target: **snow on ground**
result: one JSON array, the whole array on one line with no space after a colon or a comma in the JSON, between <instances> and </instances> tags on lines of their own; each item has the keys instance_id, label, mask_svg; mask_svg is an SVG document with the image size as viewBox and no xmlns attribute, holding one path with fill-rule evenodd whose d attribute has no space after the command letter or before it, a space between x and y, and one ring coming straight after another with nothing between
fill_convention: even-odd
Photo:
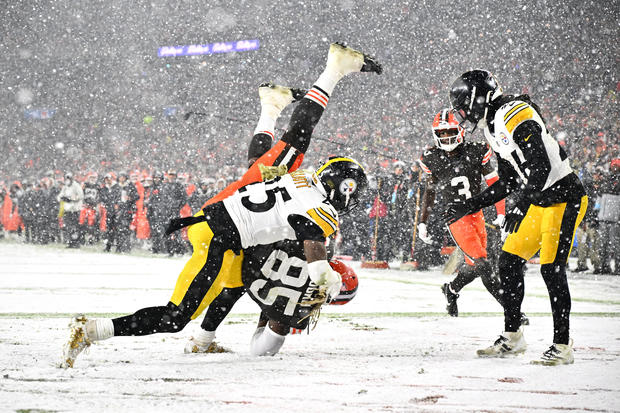
<instances>
[{"instance_id":1,"label":"snow on ground","mask_svg":"<svg viewBox=\"0 0 620 413\"><path fill-rule=\"evenodd\" d=\"M200 325L197 319L179 334L114 338L96 345L78 359L74 369L63 370L56 368L67 333L68 316L77 312L101 316L129 313L143 307L167 303L177 276L187 258L156 257L140 252L130 255L113 255L91 250L67 250L57 246L30 246L0 241L0 411L18 412L97 411L182 411L415 412L616 412L620 410L620 279L612 277L570 276L573 299L572 336L575 342L575 365L545 368L528 364L551 344L552 330L548 296L536 265L529 266L526 279L526 297L523 308L532 321L525 334L529 346L525 356L507 359L478 359L474 350L491 344L503 327L500 309L478 280L463 290L460 301L461 318L448 318L439 286L450 278L438 270L425 273L361 269L354 263L361 281L358 295L349 305L326 307L315 330L308 335L290 335L277 357L259 358L249 356L249 343L258 314L258 307L244 296L218 331L217 342L232 350L231 354L183 355L184 340Z\"/></svg>"}]
</instances>

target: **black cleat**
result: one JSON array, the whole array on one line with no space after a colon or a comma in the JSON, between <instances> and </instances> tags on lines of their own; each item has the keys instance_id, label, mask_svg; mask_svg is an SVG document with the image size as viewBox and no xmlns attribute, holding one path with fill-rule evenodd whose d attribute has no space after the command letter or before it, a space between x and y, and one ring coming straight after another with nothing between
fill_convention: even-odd
<instances>
[{"instance_id":1,"label":"black cleat","mask_svg":"<svg viewBox=\"0 0 620 413\"><path fill-rule=\"evenodd\" d=\"M378 75L382 74L383 70L382 66L381 65L375 58L368 55L364 54L364 63L361 69L361 72L374 72L378 74Z\"/></svg>"},{"instance_id":2,"label":"black cleat","mask_svg":"<svg viewBox=\"0 0 620 413\"><path fill-rule=\"evenodd\" d=\"M450 290L449 283L445 283L442 287L442 291L448 303L446 307L449 315L453 317L458 317L458 310L457 299L459 298L459 294L454 293Z\"/></svg>"},{"instance_id":3,"label":"black cleat","mask_svg":"<svg viewBox=\"0 0 620 413\"><path fill-rule=\"evenodd\" d=\"M299 88L292 88L290 89L293 97L293 101L296 102L300 100L307 94L308 90Z\"/></svg>"},{"instance_id":4,"label":"black cleat","mask_svg":"<svg viewBox=\"0 0 620 413\"><path fill-rule=\"evenodd\" d=\"M523 326L529 326L530 324L529 318L524 314L526 313L521 313L520 318L520 325Z\"/></svg>"}]
</instances>

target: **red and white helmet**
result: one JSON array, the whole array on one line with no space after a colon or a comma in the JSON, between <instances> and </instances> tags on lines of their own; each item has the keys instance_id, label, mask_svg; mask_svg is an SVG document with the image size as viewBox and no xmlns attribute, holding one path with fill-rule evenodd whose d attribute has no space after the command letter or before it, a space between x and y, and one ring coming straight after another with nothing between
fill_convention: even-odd
<instances>
[{"instance_id":1,"label":"red and white helmet","mask_svg":"<svg viewBox=\"0 0 620 413\"><path fill-rule=\"evenodd\" d=\"M329 304L332 305L343 305L349 302L355 297L359 283L358 278L353 269L346 265L340 261L332 259L329 263L333 270L341 274L342 280L342 284L340 292Z\"/></svg>"},{"instance_id":2,"label":"red and white helmet","mask_svg":"<svg viewBox=\"0 0 620 413\"><path fill-rule=\"evenodd\" d=\"M437 147L448 152L453 150L464 141L465 130L459 123L456 118L452 109L443 109L434 117L432 125L433 136Z\"/></svg>"}]
</instances>

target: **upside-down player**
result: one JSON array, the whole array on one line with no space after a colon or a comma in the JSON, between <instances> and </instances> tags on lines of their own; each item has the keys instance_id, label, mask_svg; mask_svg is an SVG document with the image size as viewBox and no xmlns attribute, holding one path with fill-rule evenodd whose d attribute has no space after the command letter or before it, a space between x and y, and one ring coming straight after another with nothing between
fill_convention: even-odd
<instances>
[{"instance_id":1,"label":"upside-down player","mask_svg":"<svg viewBox=\"0 0 620 413\"><path fill-rule=\"evenodd\" d=\"M92 342L122 335L145 335L161 332L178 332L201 313L224 288L241 284L242 249L289 239L303 240L309 276L327 298L338 295L341 285L340 275L331 269L326 259L325 238L335 231L338 221L338 211L344 211L357 203L360 195L368 187L364 170L356 161L342 157L329 160L313 173L299 171L264 182L256 182L261 175L259 165L253 165L238 185L214 201L192 217L176 221L168 230L173 230L189 225L188 236L195 251L179 276L170 302L165 306L145 308L127 316L114 319L88 320L84 317L76 317L72 325L71 338L65 349L62 367L72 366L78 354ZM381 73L381 68L369 56L337 44L331 44L326 68L313 87L297 106L291 118L289 128L280 142L258 161L264 158L267 165L275 164L274 155L285 166L295 158L301 163L300 155L309 145L312 132L322 113L332 92L339 80L347 74L361 71ZM245 179L255 183L246 185Z\"/></svg>"},{"instance_id":2,"label":"upside-down player","mask_svg":"<svg viewBox=\"0 0 620 413\"><path fill-rule=\"evenodd\" d=\"M422 199L420 222L418 226L418 232L421 240L426 243L432 242L428 235L426 224L438 190L444 203L467 200L481 191L481 176L485 179L487 185L491 185L498 180L498 175L491 163L492 150L487 144L464 141L465 132L450 109L443 109L433 118L432 129L435 146L425 151L419 161L421 168L428 176L428 183ZM483 212L477 211L463 217L449 225L448 229L457 246L463 251L466 264L460 268L457 275L453 281L442 286L442 290L447 300L447 311L452 316L458 316L457 300L461 289L479 276L487 289L501 305L501 294L498 281L494 276L493 268L487 260L487 237ZM497 221L502 223L505 212L505 201L501 199L496 205Z\"/></svg>"},{"instance_id":3,"label":"upside-down player","mask_svg":"<svg viewBox=\"0 0 620 413\"><path fill-rule=\"evenodd\" d=\"M302 242L287 240L273 244L257 246L243 250L242 280L245 287L239 287L228 283L208 307L199 330L186 344L184 349L185 353L205 353L227 351L214 341L216 330L247 289L251 298L257 303L262 310L257 328L251 341L250 353L254 355L275 355L282 345L288 332L292 329L300 331L306 329L310 320L309 316L315 306L305 304L316 296L317 290L316 286L308 277L307 266ZM261 101L261 120L268 112L274 101L278 107L285 107L291 100L302 98L304 91L266 84L258 88ZM271 149L271 138L274 134L275 119L268 117L274 121L267 124L260 121L249 146L248 155L248 163L250 167L265 153ZM340 262L329 257L330 266L342 276L342 285L340 294L328 303L338 305L345 304L355 296L358 284L357 276L351 268ZM263 173L279 173L275 169L262 167ZM264 329L268 323L270 328Z\"/></svg>"},{"instance_id":4,"label":"upside-down player","mask_svg":"<svg viewBox=\"0 0 620 413\"><path fill-rule=\"evenodd\" d=\"M498 262L504 306L504 331L491 347L477 351L480 357L499 357L525 352L526 345L520 325L521 307L524 295L524 264L540 250L541 272L549 293L554 325L553 343L540 359L532 363L550 365L573 363L574 359L569 330L571 300L566 274L566 268L576 230L586 211L587 199L582 183L572 170L566 153L548 131L540 110L527 95L516 96L505 95L495 77L489 71L475 70L462 74L452 85L450 97L457 119L461 122L469 121L474 125L483 124L485 136L498 157L499 180L477 196L448 206L446 216L448 222L453 222L461 217L493 204L515 191L517 197L516 206L506 214L503 228L509 233L504 243Z\"/></svg>"}]
</instances>

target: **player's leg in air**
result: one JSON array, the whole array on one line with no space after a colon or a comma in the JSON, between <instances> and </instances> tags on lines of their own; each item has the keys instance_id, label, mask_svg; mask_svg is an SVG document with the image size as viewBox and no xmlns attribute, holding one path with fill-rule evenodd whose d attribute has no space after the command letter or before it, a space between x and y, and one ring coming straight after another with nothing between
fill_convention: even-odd
<instances>
[{"instance_id":1,"label":"player's leg in air","mask_svg":"<svg viewBox=\"0 0 620 413\"><path fill-rule=\"evenodd\" d=\"M148 335L161 332L177 332L182 330L190 321L198 316L219 294L223 288L240 287L241 273L219 274L225 269L241 266L234 260L241 260L232 250L220 251L220 240L215 238L205 221L188 228L188 236L195 251L179 276L170 302L165 306L151 307L142 309L133 314L119 318L90 320L81 315L74 318L71 324L71 337L64 350L61 367L72 367L77 356L94 341L104 340L116 336ZM297 168L302 161L291 159L307 150L314 128L318 122L338 81L347 74L358 72L372 72L381 73L382 69L373 59L360 52L338 44L331 44L326 67L314 86L299 103L290 119L289 128L279 143L275 145L277 156L271 150L258 159L242 180L255 175L254 183L261 178L259 165L263 160L268 165L287 165L287 168ZM214 279L208 278L209 286L191 281L206 273L219 275ZM208 254L213 248L218 250L216 254ZM224 196L209 203L214 203L226 197ZM239 187L245 185L250 182L240 183Z\"/></svg>"},{"instance_id":2,"label":"player's leg in air","mask_svg":"<svg viewBox=\"0 0 620 413\"><path fill-rule=\"evenodd\" d=\"M249 169L240 180L232 184L215 197L207 202L208 204L224 198L242 186L274 177L298 169L310 144L313 131L318 123L337 84L346 75L358 72L383 72L381 67L371 56L336 43L330 46L326 66L323 72L310 90L304 95L304 91L266 84L259 87L259 95L261 102L261 114L248 150ZM218 346L211 346L215 336L215 330L227 315L236 301L243 295L241 273L228 276L223 291L224 297L217 297L219 310L208 311L200 328L185 346L185 352L203 352L218 349ZM292 114L286 131L281 139L272 147L277 119L284 108L293 101L299 101Z\"/></svg>"}]
</instances>

